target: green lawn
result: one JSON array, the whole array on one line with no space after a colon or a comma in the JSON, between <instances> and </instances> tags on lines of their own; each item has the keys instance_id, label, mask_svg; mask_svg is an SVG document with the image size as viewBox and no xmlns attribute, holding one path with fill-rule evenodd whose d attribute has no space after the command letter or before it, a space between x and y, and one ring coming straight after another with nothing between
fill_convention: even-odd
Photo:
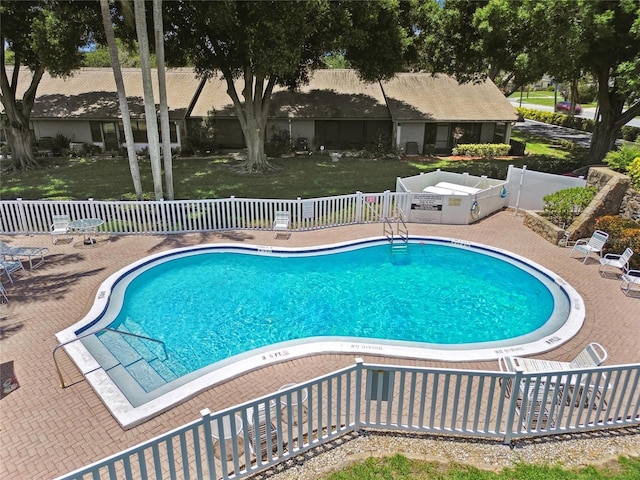
<instances>
[{"instance_id":1,"label":"green lawn","mask_svg":"<svg viewBox=\"0 0 640 480\"><path fill-rule=\"evenodd\" d=\"M312 198L348 194L358 191L366 193L395 191L396 177L406 177L439 169L460 173L467 172L473 175L486 175L493 178L505 179L509 163L519 167L526 164L529 169L553 173L568 173L583 165L585 160L584 152L551 143L544 139L523 136L515 131L514 138L527 142L528 156L502 159L449 159L445 157L405 157L401 159L342 158L334 163L327 154L303 155L270 160L278 170L270 174L258 175L238 174L234 168L238 161L227 157L185 158L173 160L175 199L205 199L229 197L279 199ZM0 199L88 199L105 200L134 199L128 161L123 158L94 157L90 158L41 158L42 168L16 173L3 172L0 181ZM149 160L140 162L145 198L152 199L153 187Z\"/></svg>"},{"instance_id":2,"label":"green lawn","mask_svg":"<svg viewBox=\"0 0 640 480\"><path fill-rule=\"evenodd\" d=\"M342 470L323 477L324 480L367 480L382 479L405 480L568 480L637 480L640 476L640 458L620 457L617 462L611 462L606 466L594 467L590 466L579 469L565 469L559 466L547 466L520 464L512 468L508 468L498 473L482 470L471 466L412 460L398 454L392 457L380 458L369 458L365 461L356 463Z\"/></svg>"},{"instance_id":3,"label":"green lawn","mask_svg":"<svg viewBox=\"0 0 640 480\"><path fill-rule=\"evenodd\" d=\"M556 102L564 101L560 91L555 97L553 91L531 91L531 92L522 92L522 103L526 103L545 106L553 107ZM521 91L516 91L507 98L520 101L521 95ZM591 103L580 103L583 108L595 107L597 104L593 102Z\"/></svg>"}]
</instances>

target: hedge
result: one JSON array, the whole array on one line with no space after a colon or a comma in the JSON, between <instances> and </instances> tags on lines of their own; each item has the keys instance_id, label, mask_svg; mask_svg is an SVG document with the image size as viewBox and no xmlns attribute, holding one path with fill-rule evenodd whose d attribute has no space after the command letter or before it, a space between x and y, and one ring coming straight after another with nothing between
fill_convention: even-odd
<instances>
[{"instance_id":1,"label":"hedge","mask_svg":"<svg viewBox=\"0 0 640 480\"><path fill-rule=\"evenodd\" d=\"M489 157L504 156L508 155L512 145L506 144L460 144L452 149L452 155L482 157Z\"/></svg>"},{"instance_id":2,"label":"hedge","mask_svg":"<svg viewBox=\"0 0 640 480\"><path fill-rule=\"evenodd\" d=\"M548 112L539 110L517 107L516 110L525 118L549 124L557 125L575 129L580 131L593 132L595 120L572 116L560 113ZM631 126L623 126L620 131L619 138L632 142L640 142L640 128Z\"/></svg>"}]
</instances>

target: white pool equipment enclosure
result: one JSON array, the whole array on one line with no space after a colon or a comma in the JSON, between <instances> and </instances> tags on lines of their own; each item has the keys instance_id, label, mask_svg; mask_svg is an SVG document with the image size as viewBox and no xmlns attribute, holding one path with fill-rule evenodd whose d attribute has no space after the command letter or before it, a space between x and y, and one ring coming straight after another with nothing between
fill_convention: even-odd
<instances>
[{"instance_id":1,"label":"white pool equipment enclosure","mask_svg":"<svg viewBox=\"0 0 640 480\"><path fill-rule=\"evenodd\" d=\"M404 178L397 178L396 185L396 193L411 193L408 203L403 210L405 221L413 223L454 224L467 225L504 208L509 204L507 187L508 181L489 178L485 176L474 176L467 173L462 174L438 170L432 172Z\"/></svg>"}]
</instances>

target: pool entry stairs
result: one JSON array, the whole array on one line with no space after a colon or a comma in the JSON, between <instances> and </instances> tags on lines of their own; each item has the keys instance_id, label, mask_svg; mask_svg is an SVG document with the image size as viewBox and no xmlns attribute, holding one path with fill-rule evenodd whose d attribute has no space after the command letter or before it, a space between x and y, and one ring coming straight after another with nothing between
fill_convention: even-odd
<instances>
[{"instance_id":1,"label":"pool entry stairs","mask_svg":"<svg viewBox=\"0 0 640 480\"><path fill-rule=\"evenodd\" d=\"M188 373L188 369L175 359L166 349L163 342L149 336L132 318L128 318L118 326L117 330L106 329L83 341L90 342L95 350L93 354L113 380L132 376L145 392L150 392Z\"/></svg>"},{"instance_id":2,"label":"pool entry stairs","mask_svg":"<svg viewBox=\"0 0 640 480\"><path fill-rule=\"evenodd\" d=\"M383 233L389 242L391 250L391 262L395 265L405 265L410 263L410 258L408 248L408 228L405 222L401 211L397 210L393 218L385 217L383 223Z\"/></svg>"}]
</instances>

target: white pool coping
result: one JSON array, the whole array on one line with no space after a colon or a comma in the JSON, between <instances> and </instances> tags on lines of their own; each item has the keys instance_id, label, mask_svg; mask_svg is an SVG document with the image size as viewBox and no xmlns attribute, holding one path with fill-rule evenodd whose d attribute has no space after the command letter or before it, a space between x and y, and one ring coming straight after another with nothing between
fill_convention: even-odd
<instances>
[{"instance_id":1,"label":"white pool coping","mask_svg":"<svg viewBox=\"0 0 640 480\"><path fill-rule=\"evenodd\" d=\"M323 250L341 250L388 242L384 236L305 248L289 248L231 244L210 244L175 249L148 256L119 270L107 278L99 287L94 304L86 316L75 324L55 335L60 344L71 342L64 348L113 416L124 429L132 428L166 411L217 384L248 372L271 364L315 354L334 353L363 355L367 354L391 357L458 362L493 360L505 355L515 355L522 356L542 353L562 345L576 335L582 326L585 318L584 302L578 292L561 277L537 263L508 251L478 243L440 237L410 236L411 241L430 241L462 248L474 248L486 253L493 253L514 259L545 275L563 290L569 302L568 318L558 329L533 340L517 344L516 339L497 342L492 346L476 348L469 344L455 345L418 344L414 342L389 342L338 337L319 337L276 344L237 356L238 360L217 362L218 367L203 374L195 372L186 376L193 379L136 407L132 405L124 394L81 342L76 332L87 329L87 333L101 330L98 321L115 302L111 303L111 294L115 285L130 271L143 269L156 260L182 253L197 252L208 249L238 251L268 255L291 252L313 254Z\"/></svg>"}]
</instances>

